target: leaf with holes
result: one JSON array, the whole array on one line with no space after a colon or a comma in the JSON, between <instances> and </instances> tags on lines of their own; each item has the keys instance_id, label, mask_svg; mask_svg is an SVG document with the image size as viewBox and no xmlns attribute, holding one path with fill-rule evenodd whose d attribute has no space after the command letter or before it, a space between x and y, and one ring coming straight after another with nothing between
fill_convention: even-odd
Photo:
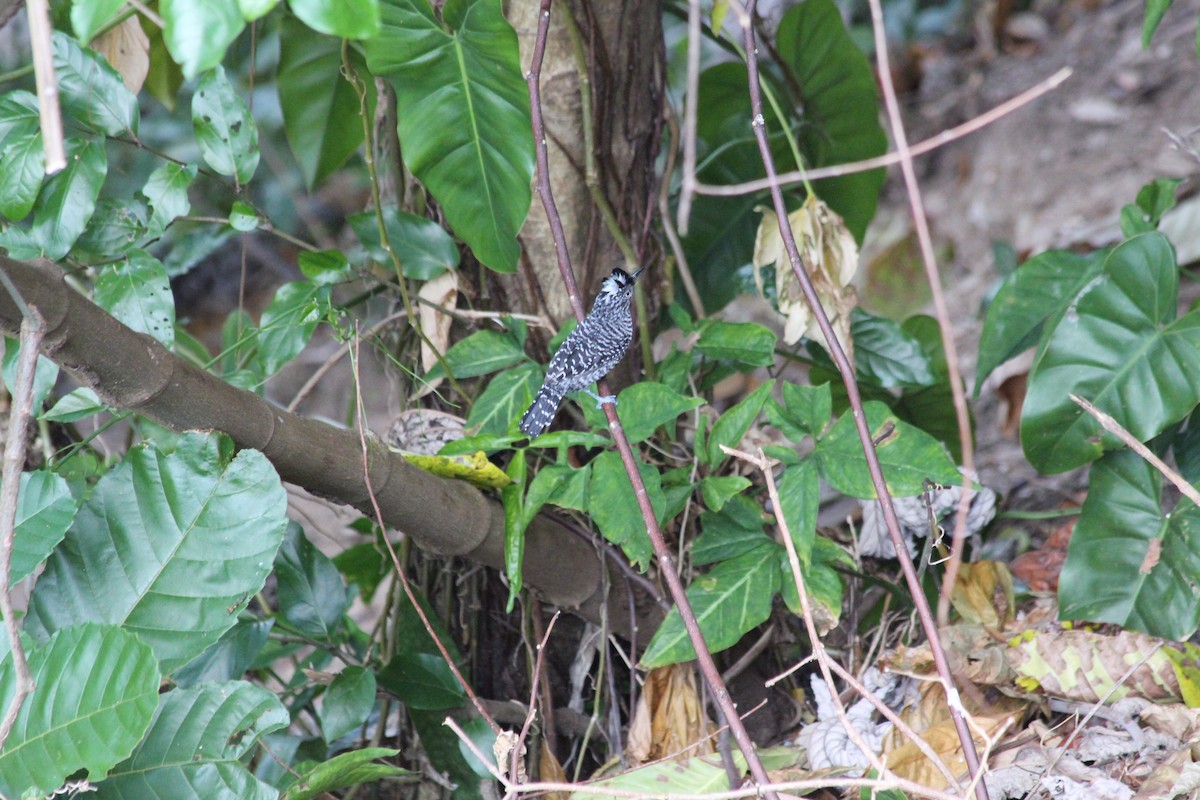
<instances>
[{"instance_id":1,"label":"leaf with holes","mask_svg":"<svg viewBox=\"0 0 1200 800\"><path fill-rule=\"evenodd\" d=\"M239 184L249 181L256 169L259 161L258 133L256 124L245 102L237 93L227 78L223 68L218 66L203 77L197 85L192 104L192 117L196 138L202 155L211 168L222 175L235 177Z\"/></svg>"}]
</instances>

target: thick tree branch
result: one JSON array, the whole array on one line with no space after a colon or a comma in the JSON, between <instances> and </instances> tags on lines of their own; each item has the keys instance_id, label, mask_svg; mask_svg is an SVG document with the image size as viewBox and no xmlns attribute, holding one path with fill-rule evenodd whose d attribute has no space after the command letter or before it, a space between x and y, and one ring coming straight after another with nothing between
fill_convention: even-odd
<instances>
[{"instance_id":1,"label":"thick tree branch","mask_svg":"<svg viewBox=\"0 0 1200 800\"><path fill-rule=\"evenodd\" d=\"M370 512L370 498L362 467L363 452L356 433L283 411L251 392L238 389L170 353L155 340L131 330L65 284L62 271L51 263L31 264L0 257L0 271L9 277L26 301L40 310L47 323L42 351L91 388L109 405L133 411L175 430L222 430L239 446L263 451L283 478L315 494ZM502 505L468 484L435 476L415 467L374 439L369 458L370 479L386 523L411 536L421 548L442 555L458 555L491 567L503 568L504 514ZM598 623L604 602L602 563L595 549L547 516L538 516L526 534L524 578L548 601ZM633 585L631 595L622 588L610 592L608 620L617 634L630 635L628 597L633 596L638 627L655 628L663 614L640 586ZM0 332L16 336L23 316L7 293L0 297Z\"/></svg>"}]
</instances>

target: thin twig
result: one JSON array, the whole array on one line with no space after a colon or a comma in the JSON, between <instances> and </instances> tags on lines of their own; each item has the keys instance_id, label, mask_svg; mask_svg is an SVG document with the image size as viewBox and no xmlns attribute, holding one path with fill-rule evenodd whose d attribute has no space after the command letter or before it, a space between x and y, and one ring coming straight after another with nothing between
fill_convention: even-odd
<instances>
[{"instance_id":1,"label":"thin twig","mask_svg":"<svg viewBox=\"0 0 1200 800\"><path fill-rule=\"evenodd\" d=\"M781 188L777 182L773 157L765 127L752 20L757 0L751 0L745 10L739 10L745 42L753 129L770 186L771 195L783 241L792 269L828 345L829 352L845 385L853 417L876 493L917 613L931 648L937 670L947 696L947 701L972 777L979 773L978 758L959 694L955 686L933 617L913 564L905 555L907 551L900 533L899 523L867 422L854 372L825 312L802 261L791 227ZM976 788L977 800L988 800L986 789L981 781ZM882 36L881 22L876 19L877 33ZM885 51L886 43L881 43L877 49ZM877 9L878 1L872 0L872 7ZM881 65L881 74L887 69Z\"/></svg>"},{"instance_id":2,"label":"thin twig","mask_svg":"<svg viewBox=\"0 0 1200 800\"><path fill-rule=\"evenodd\" d=\"M20 328L20 350L12 396L0 482L0 608L9 640L15 676L15 687L12 701L0 723L0 752L7 739L25 701L35 688L22 643L10 592L11 563L15 537L15 524L21 475L25 459L28 425L32 412L36 366L45 332L45 322L35 307L28 307Z\"/></svg>"},{"instance_id":3,"label":"thin twig","mask_svg":"<svg viewBox=\"0 0 1200 800\"><path fill-rule=\"evenodd\" d=\"M955 776L931 747L926 743L888 707L845 670L830 659L816 628L799 558L786 520L781 511L782 507L771 463L760 448L757 457L722 445L723 452L752 464L761 471L765 478L767 489L780 535L788 555L789 564L801 606L802 615L813 650L812 654L829 689L835 713L848 737L870 762L879 776L890 777L892 773L881 761L850 721L843 703L835 688L834 669L866 699L898 727L942 773L948 785L957 790L961 788Z\"/></svg>"},{"instance_id":4,"label":"thin twig","mask_svg":"<svg viewBox=\"0 0 1200 800\"><path fill-rule=\"evenodd\" d=\"M1177 472L1167 465L1110 415L1100 410L1088 400L1075 394L1069 394L1069 398L1097 420L1104 429L1116 436L1126 445L1145 460L1169 481L1196 506L1200 507L1200 492Z\"/></svg>"},{"instance_id":5,"label":"thin twig","mask_svg":"<svg viewBox=\"0 0 1200 800\"><path fill-rule=\"evenodd\" d=\"M511 756L510 775L515 776L519 774L518 770L520 755L536 715L537 697L544 661L546 646L555 624L560 616L560 612L556 612L546 627L545 633L538 645L531 685L531 695L527 714L520 733L514 745Z\"/></svg>"},{"instance_id":6,"label":"thin twig","mask_svg":"<svg viewBox=\"0 0 1200 800\"><path fill-rule=\"evenodd\" d=\"M483 718L498 736L502 730L488 713L479 698L465 678L434 629L411 587L402 564L388 536L381 536L405 594L448 667ZM358 355L356 347L352 352L352 362L354 366L354 378L356 417L356 428L361 443L363 476L376 521L382 531L387 530L372 484L370 466L370 448L367 437L365 424L366 414L358 371ZM355 335L356 344L362 338Z\"/></svg>"},{"instance_id":7,"label":"thin twig","mask_svg":"<svg viewBox=\"0 0 1200 800\"><path fill-rule=\"evenodd\" d=\"M691 206L696 189L697 109L699 102L699 74L701 39L700 0L688 0L688 43L684 116L682 132L683 150L684 155L681 176L681 186L677 212L676 225L680 234L685 237L688 233Z\"/></svg>"},{"instance_id":8,"label":"thin twig","mask_svg":"<svg viewBox=\"0 0 1200 800\"><path fill-rule=\"evenodd\" d=\"M923 155L983 128L1056 88L1072 75L1072 68L1064 67L1036 85L974 118L911 146L908 151L910 156ZM902 159L900 152L892 152L873 158L816 168L780 173L776 181L782 186L856 173L900 163ZM769 189L772 182L766 178L734 184L695 184L696 194L714 196L738 196Z\"/></svg>"},{"instance_id":9,"label":"thin twig","mask_svg":"<svg viewBox=\"0 0 1200 800\"><path fill-rule=\"evenodd\" d=\"M45 174L51 175L60 171L66 167L66 162L59 92L53 61L52 30L48 0L28 0L26 7L38 99L40 128L43 136L45 167Z\"/></svg>"},{"instance_id":10,"label":"thin twig","mask_svg":"<svg viewBox=\"0 0 1200 800\"><path fill-rule=\"evenodd\" d=\"M723 682L694 615L659 525L636 460L613 405L608 403L604 408L612 436L630 481L660 568L696 653L699 667L712 693L713 699L745 757L754 783L762 787L770 781ZM530 94L532 126L534 131L538 191L552 231L560 273L577 319L582 322L586 314L578 290L561 222L550 184L544 120L541 107L540 73L547 40L551 0L541 0L536 38L527 80ZM602 379L597 386L604 395L608 393L607 382ZM778 800L774 792L763 791L768 800Z\"/></svg>"},{"instance_id":11,"label":"thin twig","mask_svg":"<svg viewBox=\"0 0 1200 800\"><path fill-rule=\"evenodd\" d=\"M973 445L964 385L959 373L957 349L933 249L932 240L916 174L890 71L887 38L884 26L881 0L869 0L876 50L876 56L886 108L898 154L912 213L941 336L960 439L961 461L965 476L954 526L951 557L947 565L938 604L938 619L944 626L948 616L949 600L961 561L975 475ZM937 630L931 624L926 627L935 661L943 678L951 715L963 746L963 754L968 766L978 800L989 800L986 785L979 778L981 767L960 698L952 680ZM918 600L924 605L925 598L922 592Z\"/></svg>"}]
</instances>

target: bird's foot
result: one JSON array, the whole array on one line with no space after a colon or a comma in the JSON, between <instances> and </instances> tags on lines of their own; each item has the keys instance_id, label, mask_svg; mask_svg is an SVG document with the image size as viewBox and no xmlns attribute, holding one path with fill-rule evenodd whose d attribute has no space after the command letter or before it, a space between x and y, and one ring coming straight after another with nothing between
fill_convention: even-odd
<instances>
[{"instance_id":1,"label":"bird's foot","mask_svg":"<svg viewBox=\"0 0 1200 800\"><path fill-rule=\"evenodd\" d=\"M597 402L596 408L599 409L608 404L617 405L617 398L613 395L599 395L585 388L584 392L594 398Z\"/></svg>"}]
</instances>

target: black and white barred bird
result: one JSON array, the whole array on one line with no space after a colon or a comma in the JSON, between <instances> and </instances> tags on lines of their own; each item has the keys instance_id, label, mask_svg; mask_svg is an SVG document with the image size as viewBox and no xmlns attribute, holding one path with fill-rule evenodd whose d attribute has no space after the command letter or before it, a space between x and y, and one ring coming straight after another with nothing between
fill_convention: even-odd
<instances>
[{"instance_id":1,"label":"black and white barred bird","mask_svg":"<svg viewBox=\"0 0 1200 800\"><path fill-rule=\"evenodd\" d=\"M590 312L581 324L571 333L554 354L548 366L544 383L520 421L520 431L532 438L541 434L552 422L565 395L579 391L585 392L597 400L597 407L617 401L614 396L598 396L587 387L610 372L624 355L632 340L633 324L630 306L636 280L643 270L636 271L632 275L617 267L604 282Z\"/></svg>"}]
</instances>

